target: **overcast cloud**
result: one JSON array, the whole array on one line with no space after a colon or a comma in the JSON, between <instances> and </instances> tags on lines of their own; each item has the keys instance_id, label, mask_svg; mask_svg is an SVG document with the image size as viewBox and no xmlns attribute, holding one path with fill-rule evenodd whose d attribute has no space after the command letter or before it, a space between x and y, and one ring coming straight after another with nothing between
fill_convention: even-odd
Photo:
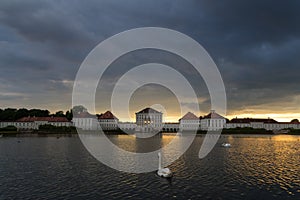
<instances>
[{"instance_id":1,"label":"overcast cloud","mask_svg":"<svg viewBox=\"0 0 300 200\"><path fill-rule=\"evenodd\" d=\"M52 111L69 109L71 105L72 84L81 63L86 56L98 43L115 34L133 28L150 26L170 28L188 35L200 43L208 52L216 63L222 75L226 89L228 101L228 115L235 115L243 112L272 113L281 113L285 110L290 113L299 113L300 77L300 26L299 1L239 1L235 0L223 1L205 0L201 1L169 0L165 1L155 0L144 1L138 0L124 1L120 0L94 1L28 1L1 0L0 8L0 107L32 107L47 108ZM116 61L107 74L107 81L116 79L119 75L121 66L129 66L149 61L149 55L141 53L137 61L135 56L127 55L122 61ZM191 78L195 86L200 80L197 88L204 112L209 111L209 100L206 88L201 78L196 76ZM163 53L156 53L156 59L166 63L176 65L175 58ZM181 65L177 67L187 74L191 73L187 64L177 60Z\"/></svg>"}]
</instances>

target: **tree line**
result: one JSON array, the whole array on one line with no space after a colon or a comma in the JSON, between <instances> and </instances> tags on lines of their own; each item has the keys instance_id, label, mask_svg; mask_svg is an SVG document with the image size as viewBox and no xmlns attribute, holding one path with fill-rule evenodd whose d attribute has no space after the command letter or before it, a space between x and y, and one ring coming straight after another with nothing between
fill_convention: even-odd
<instances>
[{"instance_id":1,"label":"tree line","mask_svg":"<svg viewBox=\"0 0 300 200\"><path fill-rule=\"evenodd\" d=\"M12 121L17 120L23 117L29 117L27 116L36 117L52 117L50 116L57 117L66 117L68 120L72 120L73 114L72 115L72 110L69 110L64 113L64 111L58 111L54 113L51 114L49 110L35 109L30 109L22 108L18 109L14 108L8 108L4 109L0 109L0 121Z\"/></svg>"}]
</instances>

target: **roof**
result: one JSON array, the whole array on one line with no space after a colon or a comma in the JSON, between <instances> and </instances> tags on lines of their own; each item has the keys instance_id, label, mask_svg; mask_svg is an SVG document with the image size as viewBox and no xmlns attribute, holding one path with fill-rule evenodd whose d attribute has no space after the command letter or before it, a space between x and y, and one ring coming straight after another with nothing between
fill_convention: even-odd
<instances>
[{"instance_id":1,"label":"roof","mask_svg":"<svg viewBox=\"0 0 300 200\"><path fill-rule=\"evenodd\" d=\"M73 118L94 118L97 116L93 115L89 114L91 113L85 112L81 112L76 114L75 115L74 113Z\"/></svg>"},{"instance_id":2,"label":"roof","mask_svg":"<svg viewBox=\"0 0 300 200\"><path fill-rule=\"evenodd\" d=\"M203 117L203 119L225 119L225 118L217 113L213 110L209 113L209 114Z\"/></svg>"},{"instance_id":3,"label":"roof","mask_svg":"<svg viewBox=\"0 0 300 200\"><path fill-rule=\"evenodd\" d=\"M48 117L33 117L27 116L29 117L24 117L17 120L15 121L18 122L28 122L41 121L56 122L69 122L69 120L65 117L52 117L54 116Z\"/></svg>"},{"instance_id":4,"label":"roof","mask_svg":"<svg viewBox=\"0 0 300 200\"><path fill-rule=\"evenodd\" d=\"M194 114L190 112L186 113L180 120L179 118L179 122L181 120L199 120L199 118Z\"/></svg>"},{"instance_id":5,"label":"roof","mask_svg":"<svg viewBox=\"0 0 300 200\"><path fill-rule=\"evenodd\" d=\"M262 123L279 123L275 120L270 118L265 119L261 118L235 118L231 120L230 123L249 123L253 122Z\"/></svg>"},{"instance_id":6,"label":"roof","mask_svg":"<svg viewBox=\"0 0 300 200\"><path fill-rule=\"evenodd\" d=\"M149 108L146 108L136 113L136 114L147 113L153 113L162 114L162 113L154 109L147 107Z\"/></svg>"},{"instance_id":7,"label":"roof","mask_svg":"<svg viewBox=\"0 0 300 200\"><path fill-rule=\"evenodd\" d=\"M111 111L107 111L103 114L100 114L98 117L98 119L117 119L117 120L119 119L110 112Z\"/></svg>"}]
</instances>

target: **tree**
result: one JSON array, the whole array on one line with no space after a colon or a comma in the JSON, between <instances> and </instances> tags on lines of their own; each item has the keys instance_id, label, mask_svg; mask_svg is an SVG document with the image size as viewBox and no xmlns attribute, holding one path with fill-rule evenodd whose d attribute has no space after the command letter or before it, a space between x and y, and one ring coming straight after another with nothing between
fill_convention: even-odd
<instances>
[{"instance_id":1,"label":"tree","mask_svg":"<svg viewBox=\"0 0 300 200\"><path fill-rule=\"evenodd\" d=\"M78 106L74 106L72 109L72 113L74 114L78 114L82 112L87 112L87 110L84 106L80 105L76 105Z\"/></svg>"},{"instance_id":2,"label":"tree","mask_svg":"<svg viewBox=\"0 0 300 200\"><path fill-rule=\"evenodd\" d=\"M299 123L299 120L298 119L295 119L291 120L291 123Z\"/></svg>"},{"instance_id":3,"label":"tree","mask_svg":"<svg viewBox=\"0 0 300 200\"><path fill-rule=\"evenodd\" d=\"M73 116L72 109L71 110L66 112L66 117L68 120L72 120Z\"/></svg>"},{"instance_id":4,"label":"tree","mask_svg":"<svg viewBox=\"0 0 300 200\"><path fill-rule=\"evenodd\" d=\"M32 109L30 110L29 111L29 115L33 117L33 116L38 117L48 117L50 114L51 113L47 110L36 109Z\"/></svg>"},{"instance_id":5,"label":"tree","mask_svg":"<svg viewBox=\"0 0 300 200\"><path fill-rule=\"evenodd\" d=\"M16 113L17 109L11 108L7 108L1 112L0 116L0 120L6 120L13 121L15 118Z\"/></svg>"},{"instance_id":6,"label":"tree","mask_svg":"<svg viewBox=\"0 0 300 200\"><path fill-rule=\"evenodd\" d=\"M62 111L58 111L53 115L56 117L65 117L64 112Z\"/></svg>"},{"instance_id":7,"label":"tree","mask_svg":"<svg viewBox=\"0 0 300 200\"><path fill-rule=\"evenodd\" d=\"M16 120L20 119L20 118L29 116L29 111L27 109L23 108L22 108L18 110L17 109L14 119Z\"/></svg>"}]
</instances>

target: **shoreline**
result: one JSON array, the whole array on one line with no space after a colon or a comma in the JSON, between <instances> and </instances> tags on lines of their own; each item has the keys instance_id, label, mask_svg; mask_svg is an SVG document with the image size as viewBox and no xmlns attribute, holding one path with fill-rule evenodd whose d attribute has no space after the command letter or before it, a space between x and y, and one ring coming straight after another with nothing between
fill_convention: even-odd
<instances>
[{"instance_id":1,"label":"shoreline","mask_svg":"<svg viewBox=\"0 0 300 200\"><path fill-rule=\"evenodd\" d=\"M76 132L72 132L68 133L64 132L65 133L59 132L5 132L1 133L0 131L0 138L3 137L78 137L78 133ZM256 136L260 136L258 135L265 136L272 136L281 135L291 136L295 135L295 136L299 135L300 137L300 133L276 133L276 134L272 132L250 132L252 133L246 132L238 132L234 131L230 132L226 131L227 132L221 133L221 136L243 135L252 136L250 135ZM110 136L117 135L131 135L124 132L104 132L106 136L107 135L112 135ZM161 134L164 135L175 135L178 133L176 132L161 132L157 135ZM197 135L204 136L208 133L204 131L200 131L202 132L197 132L196 136ZM98 133L97 131L87 131L86 134L93 134ZM187 132L182 134L182 135L186 134L190 134Z\"/></svg>"}]
</instances>

